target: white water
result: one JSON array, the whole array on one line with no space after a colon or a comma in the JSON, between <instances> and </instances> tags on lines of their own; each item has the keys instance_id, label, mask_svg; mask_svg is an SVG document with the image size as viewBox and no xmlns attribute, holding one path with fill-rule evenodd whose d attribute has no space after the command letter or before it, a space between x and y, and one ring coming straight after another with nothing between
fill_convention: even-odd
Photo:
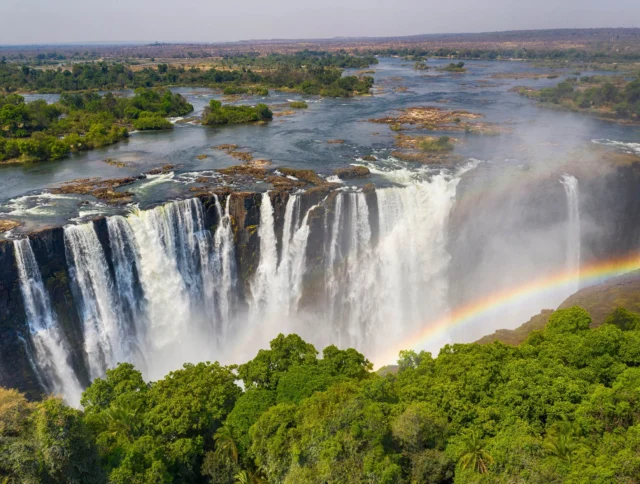
<instances>
[{"instance_id":1,"label":"white water","mask_svg":"<svg viewBox=\"0 0 640 484\"><path fill-rule=\"evenodd\" d=\"M624 142L614 140L606 139L595 139L591 141L596 144L617 148L624 152L632 154L640 155L640 143Z\"/></svg>"},{"instance_id":2,"label":"white water","mask_svg":"<svg viewBox=\"0 0 640 484\"><path fill-rule=\"evenodd\" d=\"M251 286L252 299L250 310L250 321L261 318L272 322L281 318L285 319L295 314L302 294L302 281L305 269L305 257L309 233L308 216L315 206L310 208L300 221L300 198L294 194L289 197L285 209L280 255L278 258L273 209L269 195L265 193L262 198L261 207L261 222L258 232L260 243L260 260L255 278Z\"/></svg>"},{"instance_id":3,"label":"white water","mask_svg":"<svg viewBox=\"0 0 640 484\"><path fill-rule=\"evenodd\" d=\"M147 356L149 378L159 378L184 361L207 359L211 353L211 334L205 329L205 315L202 310L203 280L201 269L202 251L206 251L208 245L201 235L203 229L202 208L200 202L196 199L175 202L146 211L139 211L127 217L139 255L139 277L145 300L149 351Z\"/></svg>"},{"instance_id":4,"label":"white water","mask_svg":"<svg viewBox=\"0 0 640 484\"><path fill-rule=\"evenodd\" d=\"M326 291L332 317L332 326L340 331L339 340L343 346L354 345L373 354L390 343L400 339L447 312L448 268L450 257L446 249L446 239L449 215L454 203L458 179L440 173L427 181L410 182L406 186L380 189L376 191L378 208L378 233L375 241L370 223L372 219L363 193L339 194L336 202L329 254ZM349 241L343 255L336 248L337 233L347 232ZM342 205L346 201L348 217L342 216Z\"/></svg>"},{"instance_id":5,"label":"white water","mask_svg":"<svg viewBox=\"0 0 640 484\"><path fill-rule=\"evenodd\" d=\"M224 215L218 197L215 195L215 205L219 223L214 234L213 243L213 250L208 257L204 256L210 262L211 270L203 266L203 278L208 272L211 277L207 277L209 284L206 300L210 300L213 304L212 310L217 322L216 329L216 337L221 345L228 340L231 330L231 323L236 303L235 249L231 218L229 211L232 196L228 195L226 202Z\"/></svg>"},{"instance_id":6,"label":"white water","mask_svg":"<svg viewBox=\"0 0 640 484\"><path fill-rule=\"evenodd\" d=\"M146 302L138 286L140 259L139 250L134 238L133 232L127 220L121 216L114 216L107 219L107 224L112 255L115 277L115 282L123 315L130 324L127 328L130 347L137 355L132 360L144 369L145 359L144 355L148 354L148 321L146 315Z\"/></svg>"},{"instance_id":7,"label":"white water","mask_svg":"<svg viewBox=\"0 0 640 484\"><path fill-rule=\"evenodd\" d=\"M580 224L579 195L578 180L573 176L565 174L560 181L564 188L567 199L567 210L568 214L567 229L567 270L575 274L576 279L571 291L573 293L579 289L579 276L581 256L581 233Z\"/></svg>"},{"instance_id":8,"label":"white water","mask_svg":"<svg viewBox=\"0 0 640 484\"><path fill-rule=\"evenodd\" d=\"M31 336L31 340L36 353L35 358L30 359L36 363L36 373L45 377L48 390L58 395L63 395L69 404L75 406L79 405L82 389L69 360L69 347L51 307L50 299L42 280L39 268L32 250L29 238L14 241L14 245L22 295Z\"/></svg>"},{"instance_id":9,"label":"white water","mask_svg":"<svg viewBox=\"0 0 640 484\"><path fill-rule=\"evenodd\" d=\"M126 352L126 340L121 339L124 334L119 317L119 307L105 256L92 222L81 225L64 227L65 246L71 274L79 300L77 301L83 326L84 338L84 347L90 374L92 378L103 376L106 369L114 367L119 361L125 361Z\"/></svg>"}]
</instances>

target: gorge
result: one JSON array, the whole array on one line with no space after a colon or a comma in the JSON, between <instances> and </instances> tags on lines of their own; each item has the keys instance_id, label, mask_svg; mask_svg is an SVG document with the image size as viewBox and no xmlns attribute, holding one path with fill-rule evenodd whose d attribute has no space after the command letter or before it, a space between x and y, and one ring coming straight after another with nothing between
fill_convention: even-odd
<instances>
[{"instance_id":1,"label":"gorge","mask_svg":"<svg viewBox=\"0 0 640 484\"><path fill-rule=\"evenodd\" d=\"M371 354L377 365L390 363L374 359L392 345L412 341L412 335L456 307L485 296L514 280L502 279L507 271L529 278L561 265L578 272L581 263L634 252L640 235L635 217L640 199L632 188L639 180L636 169L621 167L604 177L578 178L568 174L551 175L536 183L536 190L510 192L471 204L467 202L487 166L474 162L454 170L378 171L392 186L365 190L348 187L332 190L237 192L206 195L166 203L152 208L39 231L21 239L0 241L1 291L0 386L16 387L33 396L45 393L63 394L69 403L78 406L81 389L119 362L131 362L153 381L188 361L243 359L281 332L295 332L319 346L334 343ZM529 302L513 314L511 307L491 316L503 325L521 323L540 309L556 306L579 287L577 276L569 286ZM468 340L490 331L485 324L478 334L467 327L428 342L431 352L452 340ZM504 266L483 267L494 260L494 244L505 244L519 231L530 239L499 247ZM540 265L539 235L558 253ZM519 225L508 217L512 207L530 207L519 215ZM519 270L511 264L510 257L520 258ZM475 282L480 276L490 283L478 287ZM593 232L592 226L611 228Z\"/></svg>"}]
</instances>

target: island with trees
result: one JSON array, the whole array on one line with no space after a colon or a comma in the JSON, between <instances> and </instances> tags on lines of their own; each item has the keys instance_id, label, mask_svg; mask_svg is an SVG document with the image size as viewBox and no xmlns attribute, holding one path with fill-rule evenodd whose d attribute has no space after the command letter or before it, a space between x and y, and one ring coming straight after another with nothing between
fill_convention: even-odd
<instances>
[{"instance_id":1,"label":"island with trees","mask_svg":"<svg viewBox=\"0 0 640 484\"><path fill-rule=\"evenodd\" d=\"M204 111L202 117L202 124L207 125L213 125L236 124L247 123L270 120L274 115L267 105L263 103L259 103L255 106L235 105L224 105L219 101L215 100L211 100L208 107Z\"/></svg>"},{"instance_id":2,"label":"island with trees","mask_svg":"<svg viewBox=\"0 0 640 484\"><path fill-rule=\"evenodd\" d=\"M624 78L604 76L584 76L580 77L571 77L561 82L555 87L537 90L523 87L519 87L514 90L527 97L538 100L542 106L561 108L581 112L585 112L606 119L631 122L640 122L640 77L630 80Z\"/></svg>"},{"instance_id":3,"label":"island with trees","mask_svg":"<svg viewBox=\"0 0 640 484\"><path fill-rule=\"evenodd\" d=\"M190 113L194 108L182 96L165 89L154 90L146 88L137 88L132 98L118 97L109 92L103 95L92 92L74 93L62 93L59 102L48 104L43 100L28 102L18 94L0 95L0 163L57 160L71 153L107 146L128 137L130 129L143 130L172 129L173 125L165 117L180 116Z\"/></svg>"}]
</instances>

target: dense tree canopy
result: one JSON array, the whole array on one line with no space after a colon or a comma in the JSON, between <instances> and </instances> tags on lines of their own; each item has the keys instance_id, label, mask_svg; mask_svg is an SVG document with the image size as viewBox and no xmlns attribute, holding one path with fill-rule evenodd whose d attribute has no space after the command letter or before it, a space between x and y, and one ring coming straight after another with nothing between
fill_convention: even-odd
<instances>
[{"instance_id":1,"label":"dense tree canopy","mask_svg":"<svg viewBox=\"0 0 640 484\"><path fill-rule=\"evenodd\" d=\"M640 118L640 77L628 82L624 80L606 78L595 76L586 76L579 78L572 77L560 83L556 87L542 89L538 91L521 91L528 96L536 97L542 102L563 105L578 109L610 112L621 118L628 118L635 119Z\"/></svg>"},{"instance_id":2,"label":"dense tree canopy","mask_svg":"<svg viewBox=\"0 0 640 484\"><path fill-rule=\"evenodd\" d=\"M259 121L268 120L272 118L273 114L266 104L259 103L255 106L233 105L224 105L219 101L215 100L211 100L209 105L204 111L202 117L202 123L206 125L238 124Z\"/></svg>"},{"instance_id":3,"label":"dense tree canopy","mask_svg":"<svg viewBox=\"0 0 640 484\"><path fill-rule=\"evenodd\" d=\"M185 115L193 110L193 106L180 95L165 89L155 90L139 87L131 98L117 97L110 92L102 95L93 92L73 93L62 93L59 102L50 105L42 100L26 103L23 97L16 94L0 96L0 161L15 159L26 161L57 160L71 153L106 146L127 137L129 126L139 130L152 129L170 129L173 125L164 117Z\"/></svg>"},{"instance_id":4,"label":"dense tree canopy","mask_svg":"<svg viewBox=\"0 0 640 484\"><path fill-rule=\"evenodd\" d=\"M83 395L84 412L68 408L55 398L32 404L14 390L0 390L0 478L5 482L92 482L135 483L192 482L231 484L238 482L299 483L442 483L524 482L531 483L636 483L640 470L640 316L619 307L600 328L590 329L591 318L585 310L577 307L555 311L544 330L534 332L517 348L499 343L446 345L435 359L427 352L402 351L395 371L380 375L372 372L371 363L358 351L327 346L319 359L317 349L296 335L278 336L252 360L237 367L206 363L187 365L159 381L147 383L131 364L120 364L90 386ZM242 379L244 391L235 382Z\"/></svg>"}]
</instances>

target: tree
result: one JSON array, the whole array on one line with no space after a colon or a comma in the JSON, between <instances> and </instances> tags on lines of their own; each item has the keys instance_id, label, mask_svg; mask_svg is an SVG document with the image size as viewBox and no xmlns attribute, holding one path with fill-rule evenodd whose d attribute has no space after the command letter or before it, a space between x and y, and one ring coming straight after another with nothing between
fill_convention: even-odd
<instances>
[{"instance_id":1,"label":"tree","mask_svg":"<svg viewBox=\"0 0 640 484\"><path fill-rule=\"evenodd\" d=\"M576 306L571 308L558 310L553 313L550 318L545 329L545 334L554 335L559 335L565 333L574 333L588 330L592 320L588 312L581 308Z\"/></svg>"},{"instance_id":2,"label":"tree","mask_svg":"<svg viewBox=\"0 0 640 484\"><path fill-rule=\"evenodd\" d=\"M231 427L228 424L224 424L218 428L214 435L214 439L216 444L216 452L224 455L234 463L238 463L238 449L232 433Z\"/></svg>"},{"instance_id":3,"label":"tree","mask_svg":"<svg viewBox=\"0 0 640 484\"><path fill-rule=\"evenodd\" d=\"M243 395L239 397L233 409L229 414L224 425L236 440L239 452L242 456L246 456L251 445L249 430L254 423L258 420L260 416L276 403L276 392L270 390L253 388L255 389L248 389Z\"/></svg>"},{"instance_id":4,"label":"tree","mask_svg":"<svg viewBox=\"0 0 640 484\"><path fill-rule=\"evenodd\" d=\"M569 422L565 420L554 425L554 426L547 434L544 444L545 451L550 455L559 459L566 461L571 464L572 458L579 445L574 439L575 427Z\"/></svg>"},{"instance_id":5,"label":"tree","mask_svg":"<svg viewBox=\"0 0 640 484\"><path fill-rule=\"evenodd\" d=\"M459 464L463 470L469 469L481 474L485 474L489 473L489 466L494 463L493 457L484 449L484 445L480 437L480 433L476 430L467 430L462 437L462 453L459 459Z\"/></svg>"},{"instance_id":6,"label":"tree","mask_svg":"<svg viewBox=\"0 0 640 484\"><path fill-rule=\"evenodd\" d=\"M0 387L0 437L15 437L21 435L25 430L27 426L27 421L33 410L33 405L28 402L24 395L13 389L5 389Z\"/></svg>"},{"instance_id":7,"label":"tree","mask_svg":"<svg viewBox=\"0 0 640 484\"><path fill-rule=\"evenodd\" d=\"M281 334L271 341L269 350L260 350L254 359L238 367L238 375L243 381L246 388L261 388L275 390L280 376L292 367L297 365L317 363L316 356L318 352L313 345L302 340L298 335L293 334L286 336Z\"/></svg>"},{"instance_id":8,"label":"tree","mask_svg":"<svg viewBox=\"0 0 640 484\"><path fill-rule=\"evenodd\" d=\"M606 318L604 324L611 324L616 326L622 330L627 331L640 329L640 315L632 312L622 307L618 307Z\"/></svg>"},{"instance_id":9,"label":"tree","mask_svg":"<svg viewBox=\"0 0 640 484\"><path fill-rule=\"evenodd\" d=\"M48 474L55 482L79 483L99 483L105 480L99 463L97 450L90 433L84 424L81 412L66 406L61 399L49 398L38 405L34 415L34 433L37 446Z\"/></svg>"}]
</instances>

